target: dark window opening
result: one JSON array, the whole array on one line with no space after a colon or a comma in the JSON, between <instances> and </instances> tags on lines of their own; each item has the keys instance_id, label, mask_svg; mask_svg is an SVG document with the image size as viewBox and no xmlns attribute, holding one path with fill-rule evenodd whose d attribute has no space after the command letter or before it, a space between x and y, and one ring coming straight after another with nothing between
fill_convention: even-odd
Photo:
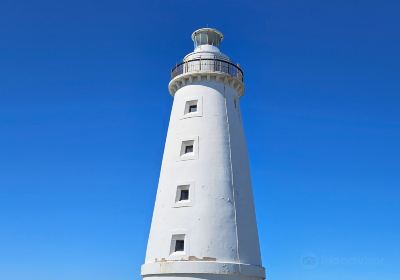
<instances>
[{"instance_id":1,"label":"dark window opening","mask_svg":"<svg viewBox=\"0 0 400 280\"><path fill-rule=\"evenodd\" d=\"M190 105L189 108L189 113L197 112L197 104L195 105Z\"/></svg>"},{"instance_id":2,"label":"dark window opening","mask_svg":"<svg viewBox=\"0 0 400 280\"><path fill-rule=\"evenodd\" d=\"M180 252L184 251L184 240L176 240L175 245L175 252Z\"/></svg>"},{"instance_id":3,"label":"dark window opening","mask_svg":"<svg viewBox=\"0 0 400 280\"><path fill-rule=\"evenodd\" d=\"M189 198L189 190L187 189L185 190L181 190L180 195L179 201L188 200Z\"/></svg>"},{"instance_id":4,"label":"dark window opening","mask_svg":"<svg viewBox=\"0 0 400 280\"><path fill-rule=\"evenodd\" d=\"M185 147L185 154L188 153L192 153L193 151L193 145L189 145Z\"/></svg>"}]
</instances>

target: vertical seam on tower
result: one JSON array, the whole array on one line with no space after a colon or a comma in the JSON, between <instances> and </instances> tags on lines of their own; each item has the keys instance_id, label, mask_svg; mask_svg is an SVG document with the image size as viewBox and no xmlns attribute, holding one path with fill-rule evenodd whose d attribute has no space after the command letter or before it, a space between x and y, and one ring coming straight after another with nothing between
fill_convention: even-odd
<instances>
[{"instance_id":1,"label":"vertical seam on tower","mask_svg":"<svg viewBox=\"0 0 400 280\"><path fill-rule=\"evenodd\" d=\"M231 138L230 131L229 121L227 105L226 91L225 86L225 82L224 85L224 96L226 115L226 119L228 134L229 155L230 161L231 184L232 188L233 203L234 209L235 226L236 236L236 250L238 262L240 263L239 247L238 234L237 218L236 207L235 193L234 184L234 180L232 162ZM241 267L239 265L239 271L241 271Z\"/></svg>"}]
</instances>

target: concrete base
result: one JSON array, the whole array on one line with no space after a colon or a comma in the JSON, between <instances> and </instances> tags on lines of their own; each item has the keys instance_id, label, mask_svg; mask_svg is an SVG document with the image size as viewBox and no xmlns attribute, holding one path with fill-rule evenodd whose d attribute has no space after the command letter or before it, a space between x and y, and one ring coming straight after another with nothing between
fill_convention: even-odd
<instances>
[{"instance_id":1,"label":"concrete base","mask_svg":"<svg viewBox=\"0 0 400 280\"><path fill-rule=\"evenodd\" d=\"M143 279L152 280L196 280L200 279L215 280L260 280L265 279L265 271L262 267L245 264L235 263L207 262L209 261L166 261L164 262L150 263L142 265L142 275Z\"/></svg>"},{"instance_id":2,"label":"concrete base","mask_svg":"<svg viewBox=\"0 0 400 280\"><path fill-rule=\"evenodd\" d=\"M155 275L143 277L143 279L150 280L255 280L266 279L264 278L260 278L248 277L237 275L218 275L204 274L194 275L176 274L172 274L170 275Z\"/></svg>"}]
</instances>

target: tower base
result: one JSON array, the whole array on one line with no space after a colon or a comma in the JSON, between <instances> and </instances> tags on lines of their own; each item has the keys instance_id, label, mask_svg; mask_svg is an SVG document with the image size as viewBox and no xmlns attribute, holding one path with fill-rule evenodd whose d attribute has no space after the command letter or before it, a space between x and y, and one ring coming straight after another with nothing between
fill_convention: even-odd
<instances>
[{"instance_id":1,"label":"tower base","mask_svg":"<svg viewBox=\"0 0 400 280\"><path fill-rule=\"evenodd\" d=\"M209 261L164 261L160 262L143 264L142 269L142 276L144 280L197 280L201 279L208 280L261 280L265 279L265 272L264 268L257 266L245 264L237 263L207 262Z\"/></svg>"}]
</instances>

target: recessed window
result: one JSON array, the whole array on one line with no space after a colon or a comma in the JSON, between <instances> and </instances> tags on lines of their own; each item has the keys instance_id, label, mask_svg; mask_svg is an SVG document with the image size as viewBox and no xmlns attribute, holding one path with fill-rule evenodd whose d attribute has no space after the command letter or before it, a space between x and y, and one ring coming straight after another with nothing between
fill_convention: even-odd
<instances>
[{"instance_id":1,"label":"recessed window","mask_svg":"<svg viewBox=\"0 0 400 280\"><path fill-rule=\"evenodd\" d=\"M188 114L196 113L198 110L198 100L189 100L191 101L187 101L185 107L185 115Z\"/></svg>"},{"instance_id":2,"label":"recessed window","mask_svg":"<svg viewBox=\"0 0 400 280\"><path fill-rule=\"evenodd\" d=\"M182 161L198 159L199 147L199 138L197 137L191 137L190 139L186 138L185 140L181 140L180 144L181 145L176 148L180 149L176 152L178 152L177 157L178 155L177 161Z\"/></svg>"},{"instance_id":3,"label":"recessed window","mask_svg":"<svg viewBox=\"0 0 400 280\"><path fill-rule=\"evenodd\" d=\"M194 140L186 140L188 141L183 141L182 143L181 152L181 156L188 154L192 154L194 151Z\"/></svg>"},{"instance_id":4,"label":"recessed window","mask_svg":"<svg viewBox=\"0 0 400 280\"><path fill-rule=\"evenodd\" d=\"M187 98L194 98L192 99L188 99L183 102L181 106L183 107L182 112L181 119L188 119L192 118L201 117L203 116L203 97L201 96L193 96Z\"/></svg>"},{"instance_id":5,"label":"recessed window","mask_svg":"<svg viewBox=\"0 0 400 280\"><path fill-rule=\"evenodd\" d=\"M195 105L190 105L189 108L189 113L192 113L197 112L197 104Z\"/></svg>"},{"instance_id":6,"label":"recessed window","mask_svg":"<svg viewBox=\"0 0 400 280\"><path fill-rule=\"evenodd\" d=\"M180 193L180 196L179 201L185 201L189 200L189 189L182 189Z\"/></svg>"},{"instance_id":7,"label":"recessed window","mask_svg":"<svg viewBox=\"0 0 400 280\"><path fill-rule=\"evenodd\" d=\"M176 191L174 203L173 207L188 207L193 205L194 197L194 184L192 183L188 183L188 184L177 185Z\"/></svg>"},{"instance_id":8,"label":"recessed window","mask_svg":"<svg viewBox=\"0 0 400 280\"><path fill-rule=\"evenodd\" d=\"M185 234L176 234L172 235L171 245L170 254L179 253L184 253L185 251Z\"/></svg>"},{"instance_id":9,"label":"recessed window","mask_svg":"<svg viewBox=\"0 0 400 280\"><path fill-rule=\"evenodd\" d=\"M183 252L184 250L184 240L176 240L175 245L175 252Z\"/></svg>"},{"instance_id":10,"label":"recessed window","mask_svg":"<svg viewBox=\"0 0 400 280\"><path fill-rule=\"evenodd\" d=\"M185 147L185 154L188 153L192 153L193 151L193 145L189 145Z\"/></svg>"}]
</instances>

